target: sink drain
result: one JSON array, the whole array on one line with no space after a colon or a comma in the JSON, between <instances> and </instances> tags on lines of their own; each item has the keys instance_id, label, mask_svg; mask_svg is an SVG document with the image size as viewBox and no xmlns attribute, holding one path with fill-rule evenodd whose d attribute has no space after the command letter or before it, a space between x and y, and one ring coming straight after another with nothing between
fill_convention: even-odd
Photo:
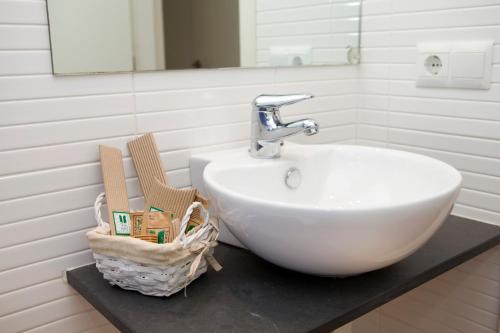
<instances>
[{"instance_id":1,"label":"sink drain","mask_svg":"<svg viewBox=\"0 0 500 333\"><path fill-rule=\"evenodd\" d=\"M301 182L301 175L300 171L297 168L293 167L289 169L288 169L285 175L285 183L288 188L292 189L296 189L300 186Z\"/></svg>"}]
</instances>

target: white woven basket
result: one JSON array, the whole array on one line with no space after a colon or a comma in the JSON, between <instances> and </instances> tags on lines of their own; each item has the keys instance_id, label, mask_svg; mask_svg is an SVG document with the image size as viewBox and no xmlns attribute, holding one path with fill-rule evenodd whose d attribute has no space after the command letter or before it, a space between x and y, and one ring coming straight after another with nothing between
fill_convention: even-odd
<instances>
[{"instance_id":1,"label":"white woven basket","mask_svg":"<svg viewBox=\"0 0 500 333\"><path fill-rule=\"evenodd\" d=\"M110 284L119 286L124 289L138 291L145 295L160 296L168 296L177 292L184 288L207 270L207 261L218 271L221 267L212 256L213 249L217 244L216 240L219 232L217 222L209 217L208 213L201 203L195 202L189 207L181 222L180 234L172 243L162 244L154 244L131 237L115 236L110 235L109 224L103 221L101 215L101 207L106 197L102 192L95 201L95 216L98 228L86 234L96 262L96 266ZM198 207L204 223L185 234L185 230L192 213Z\"/></svg>"}]
</instances>

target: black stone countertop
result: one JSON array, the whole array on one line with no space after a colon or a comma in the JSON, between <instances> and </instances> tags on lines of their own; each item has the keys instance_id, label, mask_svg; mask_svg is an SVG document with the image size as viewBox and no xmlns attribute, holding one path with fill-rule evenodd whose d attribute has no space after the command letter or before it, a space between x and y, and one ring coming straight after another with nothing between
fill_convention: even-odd
<instances>
[{"instance_id":1,"label":"black stone countertop","mask_svg":"<svg viewBox=\"0 0 500 333\"><path fill-rule=\"evenodd\" d=\"M500 227L456 217L451 215L440 229L427 244L405 260L380 270L348 278L329 278L306 275L280 268L259 258L248 251L221 244L216 249L215 255L225 268L217 273L210 269L187 288L187 299L182 291L168 298L152 297L110 286L93 265L84 266L67 272L68 282L118 328L123 332L177 332L329 332L418 286L461 263L500 243Z\"/></svg>"}]
</instances>

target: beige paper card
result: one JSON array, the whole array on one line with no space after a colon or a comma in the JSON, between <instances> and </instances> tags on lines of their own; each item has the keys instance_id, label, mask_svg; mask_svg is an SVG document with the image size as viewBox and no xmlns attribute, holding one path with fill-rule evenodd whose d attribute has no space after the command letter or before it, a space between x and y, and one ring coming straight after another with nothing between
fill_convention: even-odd
<instances>
[{"instance_id":1,"label":"beige paper card","mask_svg":"<svg viewBox=\"0 0 500 333\"><path fill-rule=\"evenodd\" d=\"M167 205L168 201L162 200L166 197L150 199L152 187L156 182L168 186L167 178L165 174L165 170L155 143L154 137L150 132L140 137L133 140L128 143L128 147L134 163L145 199L146 204L145 209L146 212L150 211L150 206L153 206L153 210L162 210L171 211L171 209L164 209L158 206L170 207L178 205L183 201L182 207L177 207L177 214L184 213L193 201L200 201L208 210L208 200L197 193L191 202L186 206L185 201L186 197L174 198L167 198L173 202ZM198 209L194 209L188 225L189 230L203 223ZM176 218L182 219L184 215L176 215ZM149 205L147 204L154 201L158 203ZM191 198L191 194L189 191L189 198ZM160 187L155 189L159 191ZM161 200L160 204L157 200Z\"/></svg>"},{"instance_id":2,"label":"beige paper card","mask_svg":"<svg viewBox=\"0 0 500 333\"><path fill-rule=\"evenodd\" d=\"M144 215L144 223L146 227L145 234L151 236L156 236L158 244L168 243L172 242L176 236L175 234L175 229L173 224L172 219L171 213L163 212L149 212Z\"/></svg>"},{"instance_id":3,"label":"beige paper card","mask_svg":"<svg viewBox=\"0 0 500 333\"><path fill-rule=\"evenodd\" d=\"M116 148L100 145L100 150L101 166L103 177L106 196L106 200L108 209L108 220L110 225L112 235L130 235L132 232L131 228L132 226L129 210L128 196L127 192L121 151Z\"/></svg>"},{"instance_id":4,"label":"beige paper card","mask_svg":"<svg viewBox=\"0 0 500 333\"><path fill-rule=\"evenodd\" d=\"M131 213L132 227L133 230L132 235L139 235L143 234L143 226L144 212L142 211L138 211L140 212L135 212Z\"/></svg>"},{"instance_id":5,"label":"beige paper card","mask_svg":"<svg viewBox=\"0 0 500 333\"><path fill-rule=\"evenodd\" d=\"M173 212L176 218L182 219L187 210L194 200L196 193L196 188L178 189L171 186L160 183L161 182L157 180L151 185L149 197L146 202L146 207L145 211L155 211Z\"/></svg>"},{"instance_id":6,"label":"beige paper card","mask_svg":"<svg viewBox=\"0 0 500 333\"><path fill-rule=\"evenodd\" d=\"M131 154L134 165L137 172L140 184L146 201L148 200L151 186L157 178L162 184L167 184L167 180L164 167L162 162L155 142L154 137L150 132L146 134L129 142L128 143L128 147Z\"/></svg>"}]
</instances>

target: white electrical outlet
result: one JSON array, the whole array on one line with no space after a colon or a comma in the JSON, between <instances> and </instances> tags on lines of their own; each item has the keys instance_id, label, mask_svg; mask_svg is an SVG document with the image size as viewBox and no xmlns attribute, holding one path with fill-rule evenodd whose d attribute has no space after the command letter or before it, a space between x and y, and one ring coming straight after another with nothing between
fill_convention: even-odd
<instances>
[{"instance_id":1,"label":"white electrical outlet","mask_svg":"<svg viewBox=\"0 0 500 333\"><path fill-rule=\"evenodd\" d=\"M442 75L443 71L443 64L441 59L442 58L437 55L429 55L425 60L424 62L424 66L428 73L432 76L437 76Z\"/></svg>"},{"instance_id":2,"label":"white electrical outlet","mask_svg":"<svg viewBox=\"0 0 500 333\"><path fill-rule=\"evenodd\" d=\"M489 41L474 41L470 42L442 42L420 43L417 46L418 50L417 69L417 86L422 87L466 88L473 89L488 89L490 86L493 42Z\"/></svg>"}]
</instances>

